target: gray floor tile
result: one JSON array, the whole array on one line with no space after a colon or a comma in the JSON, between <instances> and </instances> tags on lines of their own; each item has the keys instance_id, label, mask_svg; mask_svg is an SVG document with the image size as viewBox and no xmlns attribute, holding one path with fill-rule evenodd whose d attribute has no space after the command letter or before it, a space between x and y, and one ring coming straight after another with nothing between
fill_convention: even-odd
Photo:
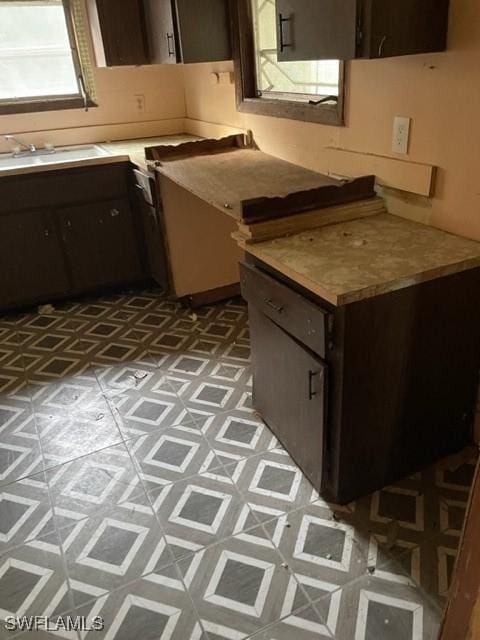
<instances>
[{"instance_id":1,"label":"gray floor tile","mask_svg":"<svg viewBox=\"0 0 480 640\"><path fill-rule=\"evenodd\" d=\"M441 619L437 608L433 605L420 588L382 580L375 577L365 576L344 586L339 590L325 596L315 603L315 607L327 622L328 628L337 640L350 640L354 638L361 640L374 640L386 638L390 640L437 640Z\"/></svg>"},{"instance_id":2,"label":"gray floor tile","mask_svg":"<svg viewBox=\"0 0 480 640\"><path fill-rule=\"evenodd\" d=\"M252 636L250 636L251 640L292 640L293 637L297 640L319 640L332 637L327 624L321 619L314 606L310 605L302 609L297 610L292 614L285 617L280 621Z\"/></svg>"},{"instance_id":3,"label":"gray floor tile","mask_svg":"<svg viewBox=\"0 0 480 640\"><path fill-rule=\"evenodd\" d=\"M0 557L8 553L9 549L23 544L27 541L46 535L55 530L52 522L49 526L51 506L46 478L44 472L40 473L7 485L0 490Z\"/></svg>"},{"instance_id":4,"label":"gray floor tile","mask_svg":"<svg viewBox=\"0 0 480 640\"><path fill-rule=\"evenodd\" d=\"M165 429L148 436L143 436L131 441L127 441L127 445L138 467L142 479L149 490L155 488L158 482L164 484L184 479L198 474L209 473L214 474L218 468L223 473L222 463L217 457L199 431L191 428L188 422L185 426L181 425Z\"/></svg>"},{"instance_id":5,"label":"gray floor tile","mask_svg":"<svg viewBox=\"0 0 480 640\"><path fill-rule=\"evenodd\" d=\"M190 541L201 547L209 546L246 528L259 525L255 518L251 518L248 506L237 491L235 486L223 469L218 469L164 486L158 490L152 491L149 495L163 529L167 536L172 536L181 540ZM191 552L180 547L176 552L182 554Z\"/></svg>"},{"instance_id":6,"label":"gray floor tile","mask_svg":"<svg viewBox=\"0 0 480 640\"><path fill-rule=\"evenodd\" d=\"M159 584L142 579L100 598L94 602L77 610L78 615L85 615L92 623L99 617L103 620L104 629L100 631L92 631L84 636L90 640L97 638L105 638L119 640L130 640L137 638L144 640L157 640L162 637L171 640L206 640L190 599L173 567L170 580Z\"/></svg>"},{"instance_id":7,"label":"gray floor tile","mask_svg":"<svg viewBox=\"0 0 480 640\"><path fill-rule=\"evenodd\" d=\"M139 496L144 496L144 489L126 446L122 443L82 457L48 470L45 474L48 480L55 523L58 528L62 528L121 504L130 502Z\"/></svg>"},{"instance_id":8,"label":"gray floor tile","mask_svg":"<svg viewBox=\"0 0 480 640\"><path fill-rule=\"evenodd\" d=\"M272 545L257 544L253 539L247 540L237 536L198 552L193 556L187 557L178 564L197 610L209 636L213 638L245 638L278 620L281 616L305 607L308 601L289 569L283 565L282 559Z\"/></svg>"},{"instance_id":9,"label":"gray floor tile","mask_svg":"<svg viewBox=\"0 0 480 640\"><path fill-rule=\"evenodd\" d=\"M42 616L48 613L52 601L60 586L66 582L66 577L62 558L60 554L58 541L52 533L45 538L39 538L24 545L11 550L0 557L0 620L3 622L7 616ZM0 623L0 628L4 631L4 625Z\"/></svg>"},{"instance_id":10,"label":"gray floor tile","mask_svg":"<svg viewBox=\"0 0 480 640\"><path fill-rule=\"evenodd\" d=\"M97 513L93 516L79 522L70 529L66 528L59 531L64 546L68 573L70 580L109 592L123 586L153 571L172 564L174 559L169 552L169 548L158 558L157 566L152 568L150 564L151 557L161 548L165 548L165 541L162 531L146 497L138 497L111 509ZM83 592L74 593L75 606L83 605L89 597L86 587Z\"/></svg>"},{"instance_id":11,"label":"gray floor tile","mask_svg":"<svg viewBox=\"0 0 480 640\"><path fill-rule=\"evenodd\" d=\"M281 448L276 448L228 465L227 469L239 490L247 501L273 509L277 515L293 510L318 499L318 495L287 453Z\"/></svg>"},{"instance_id":12,"label":"gray floor tile","mask_svg":"<svg viewBox=\"0 0 480 640\"><path fill-rule=\"evenodd\" d=\"M203 431L212 449L224 456L225 463L239 461L274 448L279 445L278 441L262 420L250 413L245 413L239 410L233 410L221 414L205 415L193 413L194 419L202 422Z\"/></svg>"}]
</instances>

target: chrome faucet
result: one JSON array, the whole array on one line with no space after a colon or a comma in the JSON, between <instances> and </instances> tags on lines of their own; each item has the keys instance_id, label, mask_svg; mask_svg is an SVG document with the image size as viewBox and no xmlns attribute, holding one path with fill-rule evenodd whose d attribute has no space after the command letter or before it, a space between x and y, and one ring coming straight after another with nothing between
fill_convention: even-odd
<instances>
[{"instance_id":1,"label":"chrome faucet","mask_svg":"<svg viewBox=\"0 0 480 640\"><path fill-rule=\"evenodd\" d=\"M37 151L37 150L34 144L27 144L16 138L15 136L9 134L4 136L5 140L9 141L13 141L17 143L20 147L22 147L27 151L33 154ZM14 152L14 156L18 155L18 154Z\"/></svg>"}]
</instances>

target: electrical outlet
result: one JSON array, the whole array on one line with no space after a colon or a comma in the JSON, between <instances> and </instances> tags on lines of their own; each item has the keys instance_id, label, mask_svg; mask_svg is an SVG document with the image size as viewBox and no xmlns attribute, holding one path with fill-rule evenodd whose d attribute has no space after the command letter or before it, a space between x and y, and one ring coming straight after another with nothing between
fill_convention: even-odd
<instances>
[{"instance_id":1,"label":"electrical outlet","mask_svg":"<svg viewBox=\"0 0 480 640\"><path fill-rule=\"evenodd\" d=\"M392 150L394 153L401 154L406 154L408 153L411 118L407 117L396 116L394 119L393 131Z\"/></svg>"},{"instance_id":2,"label":"electrical outlet","mask_svg":"<svg viewBox=\"0 0 480 640\"><path fill-rule=\"evenodd\" d=\"M136 108L137 111L142 113L145 112L146 107L145 104L145 96L142 94L135 94L134 96Z\"/></svg>"}]
</instances>

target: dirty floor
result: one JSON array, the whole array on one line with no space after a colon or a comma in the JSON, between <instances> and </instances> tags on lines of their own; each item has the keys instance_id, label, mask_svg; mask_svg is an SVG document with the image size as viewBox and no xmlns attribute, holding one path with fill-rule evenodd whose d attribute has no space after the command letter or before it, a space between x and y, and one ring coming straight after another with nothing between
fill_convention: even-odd
<instances>
[{"instance_id":1,"label":"dirty floor","mask_svg":"<svg viewBox=\"0 0 480 640\"><path fill-rule=\"evenodd\" d=\"M13 616L86 617L88 625L103 618L104 630L47 632L9 631L0 623L0 638L37 638L173 640L309 640L327 638L342 640L431 640L436 639L457 549L476 456L470 450L345 507L324 502L252 409L247 309L239 299L191 313L151 291L67 304L42 315L35 313L0 317L0 620Z\"/></svg>"}]
</instances>

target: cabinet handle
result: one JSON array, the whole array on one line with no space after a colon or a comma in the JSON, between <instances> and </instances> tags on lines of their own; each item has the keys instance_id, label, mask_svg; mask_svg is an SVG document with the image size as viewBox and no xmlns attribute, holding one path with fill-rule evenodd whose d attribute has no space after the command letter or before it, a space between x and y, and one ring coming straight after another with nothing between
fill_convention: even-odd
<instances>
[{"instance_id":1,"label":"cabinet handle","mask_svg":"<svg viewBox=\"0 0 480 640\"><path fill-rule=\"evenodd\" d=\"M173 33L167 33L166 35L167 39L168 55L171 57L175 55L174 38L174 37ZM172 48L170 48L170 44L172 41Z\"/></svg>"},{"instance_id":2,"label":"cabinet handle","mask_svg":"<svg viewBox=\"0 0 480 640\"><path fill-rule=\"evenodd\" d=\"M285 48L287 48L293 46L289 43L285 43L284 41L283 32L283 25L285 22L289 22L291 21L291 17L287 18L284 18L282 13L278 13L279 27L279 48L280 52L283 52Z\"/></svg>"},{"instance_id":3,"label":"cabinet handle","mask_svg":"<svg viewBox=\"0 0 480 640\"><path fill-rule=\"evenodd\" d=\"M116 217L120 215L120 211L118 209L114 208L110 210L110 216L112 217Z\"/></svg>"},{"instance_id":4,"label":"cabinet handle","mask_svg":"<svg viewBox=\"0 0 480 640\"><path fill-rule=\"evenodd\" d=\"M46 228L44 230L44 236L48 238L50 234L49 230L50 229Z\"/></svg>"},{"instance_id":5,"label":"cabinet handle","mask_svg":"<svg viewBox=\"0 0 480 640\"><path fill-rule=\"evenodd\" d=\"M316 371L309 370L308 375L309 377L308 384L309 400L312 400L317 394L317 392L313 390L313 381L314 377L319 375L319 371L315 372Z\"/></svg>"},{"instance_id":6,"label":"cabinet handle","mask_svg":"<svg viewBox=\"0 0 480 640\"><path fill-rule=\"evenodd\" d=\"M271 299L265 298L264 301L265 304L274 310L278 313L282 313L283 311L283 306L278 305L274 303Z\"/></svg>"},{"instance_id":7,"label":"cabinet handle","mask_svg":"<svg viewBox=\"0 0 480 640\"><path fill-rule=\"evenodd\" d=\"M137 183L135 183L135 187L141 191L145 191L145 187Z\"/></svg>"}]
</instances>

